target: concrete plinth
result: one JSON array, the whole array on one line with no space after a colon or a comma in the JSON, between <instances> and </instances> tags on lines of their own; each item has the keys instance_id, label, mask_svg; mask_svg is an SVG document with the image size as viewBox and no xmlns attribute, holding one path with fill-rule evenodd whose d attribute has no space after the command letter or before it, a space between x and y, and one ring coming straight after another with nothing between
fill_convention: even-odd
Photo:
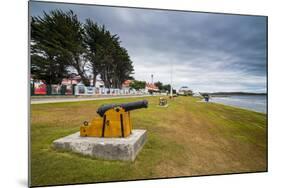
<instances>
[{"instance_id":1,"label":"concrete plinth","mask_svg":"<svg viewBox=\"0 0 281 188\"><path fill-rule=\"evenodd\" d=\"M80 132L75 133L71 135L55 140L53 143L54 148L59 149L66 150L98 158L110 160L119 160L134 161L137 155L142 148L145 142L147 135L145 130L137 130L133 130L131 135L125 138L109 138L87 137L80 137Z\"/></svg>"}]
</instances>

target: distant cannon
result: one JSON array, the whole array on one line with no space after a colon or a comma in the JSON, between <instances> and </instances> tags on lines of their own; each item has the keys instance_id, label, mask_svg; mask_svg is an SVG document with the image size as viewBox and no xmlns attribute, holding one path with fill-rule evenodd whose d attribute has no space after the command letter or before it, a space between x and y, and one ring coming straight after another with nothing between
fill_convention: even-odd
<instances>
[{"instance_id":1,"label":"distant cannon","mask_svg":"<svg viewBox=\"0 0 281 188\"><path fill-rule=\"evenodd\" d=\"M198 93L204 98L205 102L209 102L210 96L209 94L205 93Z\"/></svg>"},{"instance_id":2,"label":"distant cannon","mask_svg":"<svg viewBox=\"0 0 281 188\"><path fill-rule=\"evenodd\" d=\"M165 108L168 104L167 103L167 99L162 97L160 97L159 100L159 106L164 106Z\"/></svg>"},{"instance_id":3,"label":"distant cannon","mask_svg":"<svg viewBox=\"0 0 281 188\"><path fill-rule=\"evenodd\" d=\"M210 96L208 95L206 95L204 96L205 102L209 102Z\"/></svg>"},{"instance_id":4,"label":"distant cannon","mask_svg":"<svg viewBox=\"0 0 281 188\"><path fill-rule=\"evenodd\" d=\"M102 106L98 108L97 113L101 117L97 117L93 119L90 123L86 121L84 123L80 128L80 136L106 137L126 137L130 135L132 131L132 122L130 118L130 111L143 108L147 108L148 106L148 101L146 100L142 100L144 101L139 101L135 102L119 104L114 104L102 105Z\"/></svg>"}]
</instances>

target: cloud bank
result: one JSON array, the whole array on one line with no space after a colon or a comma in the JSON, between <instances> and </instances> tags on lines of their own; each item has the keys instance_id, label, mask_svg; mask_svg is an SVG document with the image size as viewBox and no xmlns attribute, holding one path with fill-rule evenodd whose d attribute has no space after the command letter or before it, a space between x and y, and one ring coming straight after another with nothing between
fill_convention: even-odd
<instances>
[{"instance_id":1,"label":"cloud bank","mask_svg":"<svg viewBox=\"0 0 281 188\"><path fill-rule=\"evenodd\" d=\"M160 81L166 84L170 83L172 74L172 79L173 87L178 89L182 86L187 86L196 91L209 91L207 92L225 91L266 92L267 57L266 46L267 46L266 17L256 16L247 16L203 13L141 9L122 8L98 6L92 6L35 2L31 2L31 16L37 16L42 15L43 10L47 12L54 9L73 10L82 22L89 17L100 24L104 24L108 30L119 36L122 42L121 45L127 49L135 67L135 71L134 78L140 80L151 81L151 74L154 74L154 81Z\"/></svg>"}]
</instances>

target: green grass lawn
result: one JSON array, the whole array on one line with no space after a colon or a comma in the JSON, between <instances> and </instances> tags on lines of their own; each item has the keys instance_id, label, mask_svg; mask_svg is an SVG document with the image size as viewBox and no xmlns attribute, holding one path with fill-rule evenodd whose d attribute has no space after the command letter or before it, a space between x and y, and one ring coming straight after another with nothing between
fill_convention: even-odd
<instances>
[{"instance_id":1,"label":"green grass lawn","mask_svg":"<svg viewBox=\"0 0 281 188\"><path fill-rule=\"evenodd\" d=\"M178 97L169 101L168 109L157 106L159 97L147 97L149 104L149 108L136 110L131 113L134 128L145 129L149 132L146 144L134 162L109 161L85 157L74 153L57 151L51 147L54 140L78 131L82 122L91 120L96 115L96 110L101 104L129 102L141 100L141 98L119 99L91 101L31 105L31 182L32 186L56 184L67 184L108 181L183 176L190 176L214 174L246 172L267 171L267 120L265 114L250 111L218 104L196 102L201 99L190 97Z\"/></svg>"}]
</instances>

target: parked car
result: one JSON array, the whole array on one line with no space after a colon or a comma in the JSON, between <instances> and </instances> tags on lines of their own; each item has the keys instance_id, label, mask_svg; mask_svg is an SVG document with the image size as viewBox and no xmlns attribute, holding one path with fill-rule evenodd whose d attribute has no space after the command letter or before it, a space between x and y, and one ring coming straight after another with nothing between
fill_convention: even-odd
<instances>
[{"instance_id":1,"label":"parked car","mask_svg":"<svg viewBox=\"0 0 281 188\"><path fill-rule=\"evenodd\" d=\"M192 96L193 95L193 91L186 86L182 86L179 90L178 94L182 96Z\"/></svg>"}]
</instances>

